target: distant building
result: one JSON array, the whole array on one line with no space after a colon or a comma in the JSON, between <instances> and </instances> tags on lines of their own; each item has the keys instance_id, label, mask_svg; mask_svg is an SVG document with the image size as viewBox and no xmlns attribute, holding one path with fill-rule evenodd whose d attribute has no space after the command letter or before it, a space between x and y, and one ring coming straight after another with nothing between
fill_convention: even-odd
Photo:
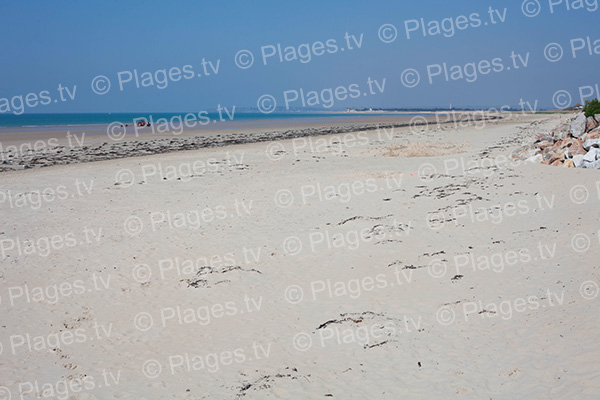
<instances>
[{"instance_id":1,"label":"distant building","mask_svg":"<svg viewBox=\"0 0 600 400\"><path fill-rule=\"evenodd\" d=\"M574 105L574 108L577 109L582 109L585 107L579 103L578 103Z\"/></svg>"}]
</instances>

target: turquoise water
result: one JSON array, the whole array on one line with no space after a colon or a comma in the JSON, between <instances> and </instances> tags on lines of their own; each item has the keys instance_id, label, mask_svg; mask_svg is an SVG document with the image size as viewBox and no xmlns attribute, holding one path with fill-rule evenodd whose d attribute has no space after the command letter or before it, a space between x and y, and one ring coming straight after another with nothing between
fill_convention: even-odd
<instances>
[{"instance_id":1,"label":"turquoise water","mask_svg":"<svg viewBox=\"0 0 600 400\"><path fill-rule=\"evenodd\" d=\"M118 121L124 124L133 124L134 119L144 118L155 121L162 118L170 119L177 116L183 117L189 113L66 113L62 114L24 114L20 115L8 114L0 114L0 128L23 127L83 126L106 125ZM215 112L205 114L212 121L240 121L290 119L307 118L348 117L359 118L364 116L369 117L380 115L390 115L386 114L371 113L367 114L349 113L277 113L265 114L257 112L235 112L232 120L225 111L221 114ZM416 115L418 114L404 114L408 116Z\"/></svg>"}]
</instances>

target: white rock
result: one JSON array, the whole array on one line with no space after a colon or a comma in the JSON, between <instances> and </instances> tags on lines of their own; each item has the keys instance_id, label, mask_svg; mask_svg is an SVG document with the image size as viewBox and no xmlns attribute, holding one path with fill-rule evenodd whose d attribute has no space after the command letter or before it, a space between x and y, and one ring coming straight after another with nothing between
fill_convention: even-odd
<instances>
[{"instance_id":1,"label":"white rock","mask_svg":"<svg viewBox=\"0 0 600 400\"><path fill-rule=\"evenodd\" d=\"M600 160L596 160L598 161L590 162L584 162L584 168L591 169L600 169Z\"/></svg>"},{"instance_id":2,"label":"white rock","mask_svg":"<svg viewBox=\"0 0 600 400\"><path fill-rule=\"evenodd\" d=\"M526 162L537 163L541 163L543 160L543 158L541 154L537 154L537 155L530 157L527 160L526 158Z\"/></svg>"},{"instance_id":3,"label":"white rock","mask_svg":"<svg viewBox=\"0 0 600 400\"><path fill-rule=\"evenodd\" d=\"M557 132L555 132L555 134L554 139L558 141L559 140L563 140L567 138L569 134L568 130L561 130Z\"/></svg>"},{"instance_id":4,"label":"white rock","mask_svg":"<svg viewBox=\"0 0 600 400\"><path fill-rule=\"evenodd\" d=\"M600 154L600 149L596 148L592 148L585 154L583 160L587 162L595 162L598 157L599 152Z\"/></svg>"},{"instance_id":5,"label":"white rock","mask_svg":"<svg viewBox=\"0 0 600 400\"><path fill-rule=\"evenodd\" d=\"M578 155L573 156L573 161L576 168L581 168L583 165L584 157L585 156L580 154Z\"/></svg>"},{"instance_id":6,"label":"white rock","mask_svg":"<svg viewBox=\"0 0 600 400\"><path fill-rule=\"evenodd\" d=\"M586 123L587 125L587 120L584 114L580 113L570 125L570 131L572 136L578 138L585 133Z\"/></svg>"},{"instance_id":7,"label":"white rock","mask_svg":"<svg viewBox=\"0 0 600 400\"><path fill-rule=\"evenodd\" d=\"M522 154L520 155L520 159L522 160L526 160L535 156L541 153L541 151L540 150L536 148L537 149L530 149L526 151Z\"/></svg>"},{"instance_id":8,"label":"white rock","mask_svg":"<svg viewBox=\"0 0 600 400\"><path fill-rule=\"evenodd\" d=\"M599 147L600 145L600 139L587 139L583 144L583 146L585 150L589 150L592 147Z\"/></svg>"}]
</instances>

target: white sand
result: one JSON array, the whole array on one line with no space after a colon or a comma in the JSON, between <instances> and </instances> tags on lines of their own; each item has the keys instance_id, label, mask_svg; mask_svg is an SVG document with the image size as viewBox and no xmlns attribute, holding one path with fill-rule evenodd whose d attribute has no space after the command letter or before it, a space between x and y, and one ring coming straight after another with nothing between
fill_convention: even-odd
<instances>
[{"instance_id":1,"label":"white sand","mask_svg":"<svg viewBox=\"0 0 600 400\"><path fill-rule=\"evenodd\" d=\"M100 399L323 399L595 399L600 397L598 297L599 263L597 172L526 164L490 167L490 157L507 156L519 145L518 137L554 127L561 116L531 116L478 128L430 130L415 136L409 129L358 134L352 145L341 146L331 137L312 138L314 152L307 147L294 151L304 140L254 144L0 174L0 186L5 199L1 204L0 383L15 398L37 398L30 388L46 384L45 398ZM409 142L455 143L463 153L432 157L381 157L387 147ZM36 202L35 191L62 186L68 198ZM570 197L576 184L588 189L589 199L576 205ZM178 177L142 176L144 170L178 171ZM52 249L46 254L45 239L56 235ZM141 221L144 229L133 237L124 229L136 229ZM27 245L26 238L38 241L33 255ZM577 253L571 245L585 247L587 236L590 248ZM476 264L456 267L472 255ZM62 295L54 296L53 287L63 284ZM29 334L32 348L22 343ZM188 172L196 162L196 171L191 178ZM24 285L28 286L30 301L25 298Z\"/></svg>"}]
</instances>

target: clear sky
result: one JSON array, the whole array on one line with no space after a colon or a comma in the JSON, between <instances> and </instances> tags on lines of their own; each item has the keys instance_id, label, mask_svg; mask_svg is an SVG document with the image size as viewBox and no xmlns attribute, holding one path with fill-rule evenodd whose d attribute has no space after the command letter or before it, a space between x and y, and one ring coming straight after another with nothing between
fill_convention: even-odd
<instances>
[{"instance_id":1,"label":"clear sky","mask_svg":"<svg viewBox=\"0 0 600 400\"><path fill-rule=\"evenodd\" d=\"M47 90L51 101L26 108L26 112L121 112L198 111L222 106L255 107L260 96L271 94L279 106L303 107L300 89L304 90L305 102L315 90L320 109L343 109L347 107L425 107L518 105L521 98L540 107L553 107L554 94L561 89L570 94L573 103L580 101L579 88L600 84L600 9L594 1L538 0L485 1L481 0L379 1L350 0L262 1L125 1L3 0L0 4L0 98L9 99ZM235 56L242 49L253 53L254 63L247 68L237 67ZM414 88L402 83L403 74L408 68L418 72L419 80ZM92 82L100 93L108 88L105 81L93 81L98 75L110 79L110 91L102 96L92 91ZM550 43L560 44L564 54L557 62L558 48L549 48L550 63L544 53ZM243 67L248 67L249 55L243 52L237 62ZM410 86L415 84L415 73L409 70L404 77ZM290 61L280 62L277 44L285 51ZM326 90L339 88L332 104ZM577 49L586 45L573 56L571 40ZM145 88L142 84L141 74L146 73ZM163 80L172 68L172 79ZM68 88L59 94L58 84ZM192 77L186 80L184 66ZM138 72L138 86L135 82L134 70ZM423 25L431 34L423 35ZM450 76L446 80L443 63Z\"/></svg>"}]
</instances>

